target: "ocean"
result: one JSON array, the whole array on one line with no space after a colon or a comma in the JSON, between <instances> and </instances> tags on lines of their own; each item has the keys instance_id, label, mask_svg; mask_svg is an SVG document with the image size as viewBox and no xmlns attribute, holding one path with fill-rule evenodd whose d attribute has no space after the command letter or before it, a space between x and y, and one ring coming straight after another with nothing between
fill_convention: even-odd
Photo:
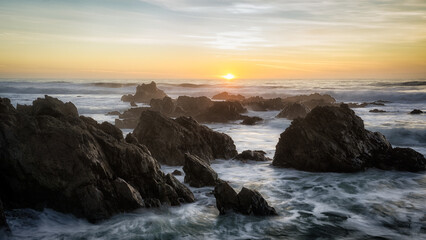
<instances>
[{"instance_id":1,"label":"ocean","mask_svg":"<svg viewBox=\"0 0 426 240\"><path fill-rule=\"evenodd\" d=\"M315 173L272 167L269 162L252 162L242 163L238 161L217 159L211 163L221 179L228 181L238 192L243 186L258 190L277 211L280 216L267 218L234 214L219 216L211 187L191 188L196 198L196 202L178 207L163 206L157 209L140 209L131 213L123 213L96 224L48 209L41 212L28 209L13 210L6 213L13 235L9 239L316 239L426 239L426 172L412 173L372 169L357 173ZM237 80L232 81L194 80L158 80L156 85L174 99L181 95L210 97L224 91L245 96L282 97L313 93L330 94L339 102L371 102L379 100L386 101L385 106L370 106L352 109L364 120L366 129L383 133L393 146L410 147L426 156L426 114L414 115L408 113L414 109L426 110L426 81L422 80ZM136 84L149 83L149 80L55 80L35 79L31 80L11 79L1 79L0 84L0 96L10 98L13 104L31 104L33 100L44 95L56 97L65 102L72 101L77 107L80 115L89 116L100 122L107 121L113 123L116 116L105 115L111 111L123 111L131 107L120 99L122 95L135 92ZM279 111L256 112L250 110L247 115L261 117L265 120L260 124L253 126L240 125L239 121L222 124L207 124L211 129L228 134L232 137L239 152L247 149L264 151L272 158L280 135L290 124L291 120L275 118ZM162 170L167 173L182 168L163 165ZM385 113L372 113L368 111L375 108L385 110ZM133 129L123 129L125 135ZM183 182L183 177L177 177Z\"/></svg>"}]
</instances>

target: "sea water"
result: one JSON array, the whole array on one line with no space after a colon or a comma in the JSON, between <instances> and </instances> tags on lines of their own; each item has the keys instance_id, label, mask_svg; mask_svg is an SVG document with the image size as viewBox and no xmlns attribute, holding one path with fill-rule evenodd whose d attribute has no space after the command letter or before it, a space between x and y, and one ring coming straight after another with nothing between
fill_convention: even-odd
<instances>
[{"instance_id":1,"label":"sea water","mask_svg":"<svg viewBox=\"0 0 426 240\"><path fill-rule=\"evenodd\" d=\"M119 214L108 220L96 224L48 209L41 212L28 209L7 211L7 218L13 234L9 239L313 239L317 238L330 239L426 239L426 173L412 173L372 169L358 173L315 173L272 167L269 162L243 162L217 159L211 163L221 179L228 181L238 192L243 186L258 190L280 215L275 217L263 217L247 216L231 213L220 217L212 193L213 187L191 188L196 198L196 202L175 207L164 206L157 209L140 209L131 213ZM339 102L370 102L379 100L390 101L384 105L353 109L363 119L367 129L382 132L394 146L411 147L426 155L426 115L412 115L408 113L414 109L426 110L426 81L410 80L401 81L379 80L280 80L216 82L207 80L192 81L160 80L157 85L173 98L183 95L211 97L223 91L246 96L281 97L313 93L330 94ZM33 100L46 94L75 104L81 115L89 116L100 122L105 121L113 123L116 116L104 115L110 111L123 111L129 108L129 103L120 102L121 95L135 92L137 84L151 82L130 80L117 81L91 80L56 81L39 79L30 80L2 79L0 83L0 96L10 98L13 104L31 104ZM248 149L265 151L269 157L273 157L280 134L291 124L290 120L275 118L279 111L258 112L250 111L246 115L263 117L264 121L256 126L241 125L238 121L225 124L207 124L211 129L228 134L232 137L239 152ZM162 170L168 173L181 168L162 165ZM369 113L373 108L384 109L386 113ZM124 128L125 133L133 131ZM184 177L178 176L182 182Z\"/></svg>"}]
</instances>

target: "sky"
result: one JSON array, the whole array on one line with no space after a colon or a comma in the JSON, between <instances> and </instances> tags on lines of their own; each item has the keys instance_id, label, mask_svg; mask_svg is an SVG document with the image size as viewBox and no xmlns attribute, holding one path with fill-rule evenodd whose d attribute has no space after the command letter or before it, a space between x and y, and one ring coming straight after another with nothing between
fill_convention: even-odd
<instances>
[{"instance_id":1,"label":"sky","mask_svg":"<svg viewBox=\"0 0 426 240\"><path fill-rule=\"evenodd\" d=\"M0 0L0 78L64 78L215 79L230 73L241 79L426 79L426 0L327 0L322 1L302 0L245 0L235 1L213 0Z\"/></svg>"}]
</instances>

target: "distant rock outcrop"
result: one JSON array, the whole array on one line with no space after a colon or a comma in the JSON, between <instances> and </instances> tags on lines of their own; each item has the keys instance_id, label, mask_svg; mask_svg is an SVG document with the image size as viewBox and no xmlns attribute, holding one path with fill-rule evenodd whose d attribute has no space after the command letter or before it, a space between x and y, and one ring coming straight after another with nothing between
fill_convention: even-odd
<instances>
[{"instance_id":1,"label":"distant rock outcrop","mask_svg":"<svg viewBox=\"0 0 426 240\"><path fill-rule=\"evenodd\" d=\"M157 206L161 203L173 205L178 205L182 202L194 202L194 197L190 191L170 174L166 175L160 170L160 166L144 145L133 143L131 137L124 139L120 130L106 122L99 124L93 119L79 115L73 103L63 103L57 99L46 96L34 101L32 106L21 106L16 109L11 105L9 99L0 98L0 195L7 208L35 208L39 209L44 207L86 218L91 221L101 220L121 212L131 211L135 208Z\"/></svg>"},{"instance_id":2,"label":"distant rock outcrop","mask_svg":"<svg viewBox=\"0 0 426 240\"><path fill-rule=\"evenodd\" d=\"M198 187L210 186L214 186L218 183L219 179L217 174L209 165L208 160L203 160L196 156L186 153L185 156L185 162L183 168L185 175L184 182L189 184L190 186L200 188Z\"/></svg>"},{"instance_id":3,"label":"distant rock outcrop","mask_svg":"<svg viewBox=\"0 0 426 240\"><path fill-rule=\"evenodd\" d=\"M217 94L212 97L212 99L219 100L236 101L241 101L245 100L245 97L239 94L237 95L230 94L227 92L223 92L218 94Z\"/></svg>"},{"instance_id":4,"label":"distant rock outcrop","mask_svg":"<svg viewBox=\"0 0 426 240\"><path fill-rule=\"evenodd\" d=\"M409 113L412 114L421 114L424 112L419 109L414 109L414 110Z\"/></svg>"},{"instance_id":5,"label":"distant rock outcrop","mask_svg":"<svg viewBox=\"0 0 426 240\"><path fill-rule=\"evenodd\" d=\"M387 111L383 110L377 109L371 109L373 110L369 110L369 112L374 113L384 113Z\"/></svg>"},{"instance_id":6,"label":"distant rock outcrop","mask_svg":"<svg viewBox=\"0 0 426 240\"><path fill-rule=\"evenodd\" d=\"M234 157L237 153L233 140L226 134L216 132L205 126L199 124L193 119L189 117L180 117L176 119L172 119L154 111L145 111L141 114L139 122L133 133L140 143L146 145L156 159L162 163L170 165L184 165L185 153L190 153L203 159L210 160L218 158L229 159Z\"/></svg>"},{"instance_id":7,"label":"distant rock outcrop","mask_svg":"<svg viewBox=\"0 0 426 240\"><path fill-rule=\"evenodd\" d=\"M151 99L162 99L167 96L163 91L157 88L156 84L153 80L150 84L142 84L137 86L136 88L136 92L134 95L130 94L122 96L121 100L125 102L133 102L146 103L150 103Z\"/></svg>"},{"instance_id":8,"label":"distant rock outcrop","mask_svg":"<svg viewBox=\"0 0 426 240\"><path fill-rule=\"evenodd\" d=\"M256 123L263 121L263 119L259 117L255 116L252 117L248 116L243 116L245 115L242 116L244 120L240 123L243 125L256 125Z\"/></svg>"},{"instance_id":9,"label":"distant rock outcrop","mask_svg":"<svg viewBox=\"0 0 426 240\"><path fill-rule=\"evenodd\" d=\"M222 181L216 185L214 191L214 195L216 199L216 205L221 215L225 214L231 210L245 215L268 216L278 215L277 214L274 208L268 205L266 201L259 192L243 187L238 195L235 191L227 182Z\"/></svg>"},{"instance_id":10,"label":"distant rock outcrop","mask_svg":"<svg viewBox=\"0 0 426 240\"><path fill-rule=\"evenodd\" d=\"M323 94L315 93L314 94L306 95L300 95L289 97L283 99L283 102L288 103L297 103L302 104L311 110L318 106L328 106L332 105L336 103L336 100L331 96L327 94Z\"/></svg>"},{"instance_id":11,"label":"distant rock outcrop","mask_svg":"<svg viewBox=\"0 0 426 240\"><path fill-rule=\"evenodd\" d=\"M347 105L342 104L340 107L332 106L317 107L310 112L304 119L297 119L292 122L291 126L282 133L276 147L276 151L273 162L275 166L295 168L301 170L319 172L354 172L363 170L368 167L376 167L384 169L406 170L407 168L411 171L420 171L425 170L426 162L423 156L410 153L404 150L405 156L411 159L400 159L399 151L392 150L392 147L382 134L365 130L363 122ZM402 164L394 164L399 161L404 162L404 164L411 165L401 169Z\"/></svg>"},{"instance_id":12,"label":"distant rock outcrop","mask_svg":"<svg viewBox=\"0 0 426 240\"><path fill-rule=\"evenodd\" d=\"M141 113L150 109L149 107L138 107L136 108L131 108L125 111L121 114L119 114L119 119L115 119L115 126L121 129L133 129L137 126L139 119Z\"/></svg>"},{"instance_id":13,"label":"distant rock outcrop","mask_svg":"<svg viewBox=\"0 0 426 240\"><path fill-rule=\"evenodd\" d=\"M168 116L173 115L175 111L176 107L173 101L170 97L167 96L162 99L152 99L150 103L151 107L152 110L157 111Z\"/></svg>"},{"instance_id":14,"label":"distant rock outcrop","mask_svg":"<svg viewBox=\"0 0 426 240\"><path fill-rule=\"evenodd\" d=\"M242 104L247 107L254 111L265 111L280 110L284 107L284 103L281 98L267 99L263 99L265 98L257 96L255 97L251 97L241 101Z\"/></svg>"},{"instance_id":15,"label":"distant rock outcrop","mask_svg":"<svg viewBox=\"0 0 426 240\"><path fill-rule=\"evenodd\" d=\"M279 118L286 118L292 120L298 118L304 118L310 111L310 109L306 106L303 104L294 102L292 103L287 103L282 110L276 117Z\"/></svg>"},{"instance_id":16,"label":"distant rock outcrop","mask_svg":"<svg viewBox=\"0 0 426 240\"><path fill-rule=\"evenodd\" d=\"M232 102L226 101L224 102L214 102L213 106L212 106L203 112L195 116L195 119L200 122L225 122L239 120L245 118L240 114L248 111L238 102Z\"/></svg>"},{"instance_id":17,"label":"distant rock outcrop","mask_svg":"<svg viewBox=\"0 0 426 240\"><path fill-rule=\"evenodd\" d=\"M176 105L184 112L184 116L193 116L197 115L206 110L212 106L213 106L213 101L206 97L205 96L199 97L179 96L176 101Z\"/></svg>"},{"instance_id":18,"label":"distant rock outcrop","mask_svg":"<svg viewBox=\"0 0 426 240\"><path fill-rule=\"evenodd\" d=\"M257 150L251 151L253 150L246 150L241 153L237 155L234 159L242 161L252 160L253 161L270 161L271 159L265 156L266 152Z\"/></svg>"}]
</instances>

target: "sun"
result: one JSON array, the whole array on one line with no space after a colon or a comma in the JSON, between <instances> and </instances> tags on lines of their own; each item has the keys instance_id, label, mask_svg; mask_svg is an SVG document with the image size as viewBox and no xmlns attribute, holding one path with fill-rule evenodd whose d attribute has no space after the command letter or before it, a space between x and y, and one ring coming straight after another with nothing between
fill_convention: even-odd
<instances>
[{"instance_id":1,"label":"sun","mask_svg":"<svg viewBox=\"0 0 426 240\"><path fill-rule=\"evenodd\" d=\"M222 77L228 80L231 80L235 78L235 76L233 74L229 73L223 76Z\"/></svg>"}]
</instances>

